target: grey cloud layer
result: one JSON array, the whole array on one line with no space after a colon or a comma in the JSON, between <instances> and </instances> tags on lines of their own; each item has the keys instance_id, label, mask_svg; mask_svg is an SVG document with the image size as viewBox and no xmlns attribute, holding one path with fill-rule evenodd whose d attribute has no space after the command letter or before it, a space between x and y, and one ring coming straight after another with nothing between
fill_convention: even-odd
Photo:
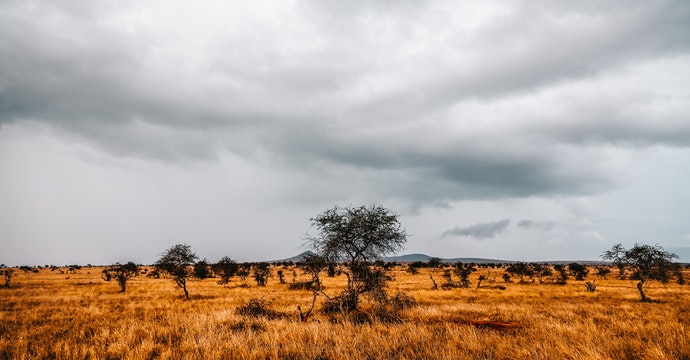
<instances>
[{"instance_id":1,"label":"grey cloud layer","mask_svg":"<svg viewBox=\"0 0 690 360\"><path fill-rule=\"evenodd\" d=\"M607 189L615 180L589 148L598 144L619 143L690 146L690 123L685 120L690 107L685 84L690 78L689 3L682 1L591 4L515 3L503 9L483 2L461 10L453 3L420 4L416 3L316 3L297 8L278 1L272 9L253 8L249 5L217 9L193 8L176 13L164 3L145 2L140 9L109 8L91 2L42 4L10 1L0 4L0 125L5 126L31 121L49 125L120 156L135 156L172 161L214 158L219 152L228 151L292 171L322 172L325 167L355 169L360 181L387 185L368 186L370 191L422 202L456 199L592 193ZM658 82L650 89L645 76L667 66L664 61L673 63L676 81Z\"/></svg>"},{"instance_id":2,"label":"grey cloud layer","mask_svg":"<svg viewBox=\"0 0 690 360\"><path fill-rule=\"evenodd\" d=\"M493 238L506 230L510 224L510 219L503 219L498 221L474 224L466 227L458 227L445 231L442 235L442 237L448 237L452 236L459 237L463 236L476 238L477 239L486 239Z\"/></svg>"}]
</instances>

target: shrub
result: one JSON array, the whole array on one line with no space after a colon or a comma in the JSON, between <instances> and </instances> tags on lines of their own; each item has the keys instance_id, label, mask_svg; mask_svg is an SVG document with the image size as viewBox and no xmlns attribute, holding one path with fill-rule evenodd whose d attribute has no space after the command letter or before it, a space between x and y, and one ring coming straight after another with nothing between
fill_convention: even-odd
<instances>
[{"instance_id":1,"label":"shrub","mask_svg":"<svg viewBox=\"0 0 690 360\"><path fill-rule=\"evenodd\" d=\"M264 317L268 319L276 319L281 318L286 315L271 308L271 303L267 301L262 298L251 298L246 304L239 307L236 311L236 313L243 316L254 317Z\"/></svg>"}]
</instances>

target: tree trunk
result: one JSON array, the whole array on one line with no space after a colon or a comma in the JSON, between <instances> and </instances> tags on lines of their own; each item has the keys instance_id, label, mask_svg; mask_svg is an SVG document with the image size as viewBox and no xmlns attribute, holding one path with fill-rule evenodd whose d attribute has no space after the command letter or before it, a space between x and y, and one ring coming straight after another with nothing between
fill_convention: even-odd
<instances>
[{"instance_id":1,"label":"tree trunk","mask_svg":"<svg viewBox=\"0 0 690 360\"><path fill-rule=\"evenodd\" d=\"M186 288L186 279L182 279L184 278L181 279L180 278L178 283L183 290L185 294L185 299L188 300L189 300L189 297L188 292Z\"/></svg>"},{"instance_id":2,"label":"tree trunk","mask_svg":"<svg viewBox=\"0 0 690 360\"><path fill-rule=\"evenodd\" d=\"M644 291L643 290L643 282L645 282L641 280L637 285L637 288L640 294L641 298L641 299L643 302L648 300L648 299L645 295Z\"/></svg>"}]
</instances>

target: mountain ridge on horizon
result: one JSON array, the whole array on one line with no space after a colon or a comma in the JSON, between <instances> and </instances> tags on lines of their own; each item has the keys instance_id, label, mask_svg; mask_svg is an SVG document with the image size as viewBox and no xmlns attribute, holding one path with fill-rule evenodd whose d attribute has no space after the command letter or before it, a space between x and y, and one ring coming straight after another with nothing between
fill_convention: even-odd
<instances>
[{"instance_id":1,"label":"mountain ridge on horizon","mask_svg":"<svg viewBox=\"0 0 690 360\"><path fill-rule=\"evenodd\" d=\"M522 262L524 261L483 258L468 257L446 258L439 258L442 263L454 263L461 262L466 263L489 264L511 263ZM433 257L429 255L421 253L414 253L410 254L404 254L396 256L383 257L382 260L386 262L396 262L407 263L419 261L423 262L427 262ZM577 263L592 265L603 264L603 261L589 260L551 260L547 261L534 261L534 263L565 264L576 262ZM307 250L295 256L283 259L268 261L272 263L285 262L298 262L303 260L306 255L315 255L314 252Z\"/></svg>"}]
</instances>

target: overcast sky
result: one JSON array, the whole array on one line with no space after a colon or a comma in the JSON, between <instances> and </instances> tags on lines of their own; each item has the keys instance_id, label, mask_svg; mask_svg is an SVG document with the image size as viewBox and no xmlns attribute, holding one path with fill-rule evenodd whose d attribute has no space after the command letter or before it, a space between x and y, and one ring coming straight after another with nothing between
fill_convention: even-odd
<instances>
[{"instance_id":1,"label":"overcast sky","mask_svg":"<svg viewBox=\"0 0 690 360\"><path fill-rule=\"evenodd\" d=\"M304 252L305 233L314 234L309 219L334 206L380 204L396 212L410 235L404 252L443 257L480 257L513 260L595 260L614 244L656 243L690 260L690 1L284 1L205 2L133 1L19 1L0 1L0 264L105 264L117 261L154 262L165 249L177 243L190 244L200 256L214 262L224 255L240 261L280 259Z\"/></svg>"}]
</instances>

